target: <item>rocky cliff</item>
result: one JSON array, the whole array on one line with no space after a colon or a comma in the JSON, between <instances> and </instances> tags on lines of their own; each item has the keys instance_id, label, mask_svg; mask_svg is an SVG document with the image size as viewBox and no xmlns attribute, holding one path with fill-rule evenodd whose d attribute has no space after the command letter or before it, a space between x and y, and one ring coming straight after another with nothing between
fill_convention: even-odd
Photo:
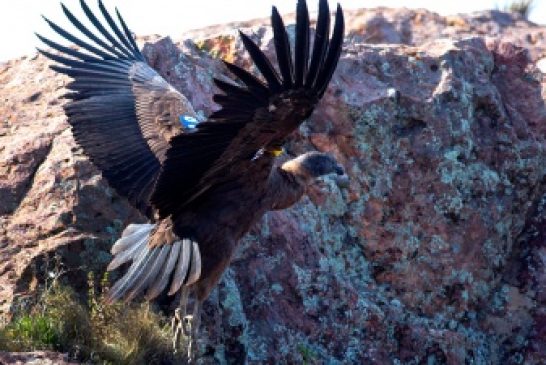
<instances>
[{"instance_id":1,"label":"rocky cliff","mask_svg":"<svg viewBox=\"0 0 546 365\"><path fill-rule=\"evenodd\" d=\"M329 89L316 112L286 145L287 152L294 155L313 149L331 152L343 163L350 177L349 186L340 186L328 178L316 183L301 202L287 211L268 213L243 241L238 255L205 306L200 354L204 363L267 363L474 364L543 363L546 356L546 151L546 116L543 75L536 66L546 54L546 29L509 14L494 12L444 17L425 11L377 9L347 12L349 30L344 51ZM84 290L87 271L102 272L110 259L109 248L126 223L144 219L111 189L74 141L61 110L64 79L48 69L50 63L39 55L8 62L0 67L0 305L5 320L22 305L35 288L35 275L48 270L48 257L57 254L70 274L64 279L76 289ZM143 50L151 65L187 97L203 116L214 110L212 76L228 75L218 57L249 65L232 25L191 32L178 44L167 38L147 42ZM272 33L263 20L237 24L273 56Z\"/></svg>"}]
</instances>

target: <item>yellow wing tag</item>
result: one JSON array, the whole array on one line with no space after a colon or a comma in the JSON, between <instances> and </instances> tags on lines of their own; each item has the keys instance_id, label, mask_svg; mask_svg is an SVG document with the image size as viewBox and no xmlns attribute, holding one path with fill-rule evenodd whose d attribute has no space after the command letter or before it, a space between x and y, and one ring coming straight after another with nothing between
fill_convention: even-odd
<instances>
[{"instance_id":1,"label":"yellow wing tag","mask_svg":"<svg viewBox=\"0 0 546 365\"><path fill-rule=\"evenodd\" d=\"M284 152L284 148L280 147L279 147L277 148L276 148L268 150L268 152L272 154L275 157L277 157L283 154Z\"/></svg>"}]
</instances>

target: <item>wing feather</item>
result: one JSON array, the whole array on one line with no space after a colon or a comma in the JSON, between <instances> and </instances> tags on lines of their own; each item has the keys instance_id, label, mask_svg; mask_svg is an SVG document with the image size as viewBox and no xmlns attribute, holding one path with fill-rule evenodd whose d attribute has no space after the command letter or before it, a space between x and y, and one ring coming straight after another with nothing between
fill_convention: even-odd
<instances>
[{"instance_id":1,"label":"wing feather","mask_svg":"<svg viewBox=\"0 0 546 365\"><path fill-rule=\"evenodd\" d=\"M271 95L270 91L268 89L261 81L245 70L234 64L229 63L224 61L224 62L228 69L244 83L250 92L256 94L256 96L265 101L268 100Z\"/></svg>"},{"instance_id":2,"label":"wing feather","mask_svg":"<svg viewBox=\"0 0 546 365\"><path fill-rule=\"evenodd\" d=\"M309 48L309 16L307 6L305 0L299 0L297 4L296 17L296 33L295 56L295 87L302 87L307 72Z\"/></svg>"},{"instance_id":3,"label":"wing feather","mask_svg":"<svg viewBox=\"0 0 546 365\"><path fill-rule=\"evenodd\" d=\"M224 93L215 96L213 100L222 107L209 116L209 122L201 123L194 132L175 136L172 140L151 199L152 204L158 210L160 218L178 214L200 196L204 196L217 186L230 184L230 179L238 178L230 174L239 174L245 163L254 158L258 152L271 143L277 145L309 116L318 99L322 96L332 75L340 55L343 36L343 15L338 5L331 46L328 41L330 24L328 5L326 0L320 2L319 16L311 60L309 60L309 15L305 0L299 0L297 5L295 57L293 61L285 28L276 8L272 8L272 21L275 47L281 78L265 55L248 36L240 32L241 40L265 82L238 66L225 62L227 69L243 83L238 85L215 79L216 86Z\"/></svg>"},{"instance_id":4,"label":"wing feather","mask_svg":"<svg viewBox=\"0 0 546 365\"><path fill-rule=\"evenodd\" d=\"M322 97L327 87L334 72L341 54L344 34L344 19L341 6L338 3L336 14L333 34L324 63L318 76L315 86L319 97Z\"/></svg>"},{"instance_id":5,"label":"wing feather","mask_svg":"<svg viewBox=\"0 0 546 365\"><path fill-rule=\"evenodd\" d=\"M57 63L50 67L57 72L70 76L73 80L67 86L69 92L65 97L71 100L63 106L76 140L93 162L101 171L111 186L145 214L152 215L149 199L169 145L169 139L183 131L178 118L183 114L194 114L187 100L146 64L124 20L116 9L117 18L122 27L117 25L101 1L97 3L109 29L98 20L84 0L79 0L83 11L93 26L106 41L98 37L87 27L66 7L62 5L63 12L81 35L77 36L60 27L48 19L44 18L53 30L63 38L88 52L86 53L64 46L41 35L37 35L42 42L56 51L39 50L44 55Z\"/></svg>"},{"instance_id":6,"label":"wing feather","mask_svg":"<svg viewBox=\"0 0 546 365\"><path fill-rule=\"evenodd\" d=\"M122 58L125 56L114 48L107 44L95 35L80 22L69 10L65 5L61 3L62 10L72 24L86 36L95 43L116 56Z\"/></svg>"},{"instance_id":7,"label":"wing feather","mask_svg":"<svg viewBox=\"0 0 546 365\"><path fill-rule=\"evenodd\" d=\"M106 9L102 1L102 0L98 1L99 8L104 17L109 25L116 35L118 40L120 40L126 48L131 52L133 56L136 60L145 61L143 56L137 48L133 48L129 42L124 34L122 33L117 25ZM129 37L133 37L130 34Z\"/></svg>"},{"instance_id":8,"label":"wing feather","mask_svg":"<svg viewBox=\"0 0 546 365\"><path fill-rule=\"evenodd\" d=\"M287 33L282 19L276 7L272 7L272 13L271 20L274 33L274 41L278 64L279 64L279 68L283 77L283 85L286 90L293 86L293 67L290 46Z\"/></svg>"},{"instance_id":9,"label":"wing feather","mask_svg":"<svg viewBox=\"0 0 546 365\"><path fill-rule=\"evenodd\" d=\"M69 55L81 60L86 61L100 61L100 58L94 57L89 55L59 44L48 39L48 38L44 37L37 33L34 34L44 43L50 47L55 49L59 51L64 54ZM40 50L40 52L44 52Z\"/></svg>"},{"instance_id":10,"label":"wing feather","mask_svg":"<svg viewBox=\"0 0 546 365\"><path fill-rule=\"evenodd\" d=\"M330 16L328 2L327 0L320 0L319 5L318 16L316 28L312 54L308 72L305 83L305 87L312 87L318 75L318 71L322 65L322 61L324 60L324 56L328 48L329 33L330 27Z\"/></svg>"},{"instance_id":11,"label":"wing feather","mask_svg":"<svg viewBox=\"0 0 546 365\"><path fill-rule=\"evenodd\" d=\"M98 37L63 5L63 12L83 37L78 37L46 19L54 32L88 52L84 53L37 35L45 44L60 53L41 50L43 54L56 62L52 69L74 78L67 86L70 102L65 105L65 110L77 141L100 169L111 185L142 211L150 213L151 204L164 216L174 213L198 194L202 194L239 159L248 159L268 143L277 143L304 119L324 92L331 78L340 55L344 28L342 11L338 5L332 40L328 42L330 21L327 0L320 0L319 15L311 59L309 61L309 16L305 0L299 0L297 5L295 54L293 60L286 30L276 7L271 8L275 47L280 75L260 49L246 34L240 33L243 43L265 82L238 66L226 62L226 68L243 83L238 85L215 79L216 86L224 93L213 98L222 108L210 115L209 122L202 123L191 133L182 133L178 117L185 112L194 113L187 100L146 64L128 27L116 8L117 24L100 0L98 6L108 26L102 24L83 0L80 0L81 7L92 25L106 41ZM287 118L296 119L286 131L277 124Z\"/></svg>"},{"instance_id":12,"label":"wing feather","mask_svg":"<svg viewBox=\"0 0 546 365\"><path fill-rule=\"evenodd\" d=\"M142 56L135 41L134 38L126 24L118 9L116 7L116 13L119 21L122 27L126 37L129 40L131 49L132 49L136 56ZM142 58L144 61L143 56Z\"/></svg>"},{"instance_id":13,"label":"wing feather","mask_svg":"<svg viewBox=\"0 0 546 365\"><path fill-rule=\"evenodd\" d=\"M108 41L112 43L113 47L118 49L128 58L133 58L133 54L123 46L119 42L116 38L112 36L100 22L93 13L87 5L84 0L80 0L81 7L88 18L95 27Z\"/></svg>"},{"instance_id":14,"label":"wing feather","mask_svg":"<svg viewBox=\"0 0 546 365\"><path fill-rule=\"evenodd\" d=\"M241 32L239 32L241 38L246 49L249 53L256 66L260 71L266 80L268 84L268 88L274 93L281 91L281 84L278 76L276 72L270 62L265 55L259 48L248 36Z\"/></svg>"},{"instance_id":15,"label":"wing feather","mask_svg":"<svg viewBox=\"0 0 546 365\"><path fill-rule=\"evenodd\" d=\"M111 58L112 56L111 54L107 53L80 39L65 30L44 16L43 18L54 31L64 38L68 40L78 46L88 51L105 59Z\"/></svg>"}]
</instances>

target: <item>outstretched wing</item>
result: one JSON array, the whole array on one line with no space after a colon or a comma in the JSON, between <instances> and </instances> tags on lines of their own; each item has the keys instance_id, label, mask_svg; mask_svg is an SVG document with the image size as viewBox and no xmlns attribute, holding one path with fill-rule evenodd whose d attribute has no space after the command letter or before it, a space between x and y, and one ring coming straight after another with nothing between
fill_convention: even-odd
<instances>
[{"instance_id":1,"label":"outstretched wing","mask_svg":"<svg viewBox=\"0 0 546 365\"><path fill-rule=\"evenodd\" d=\"M194 113L188 101L147 64L134 39L118 11L116 11L121 29L107 11L101 0L97 4L108 26L103 25L83 0L80 0L81 7L98 34L94 33L84 25L62 4L63 12L84 37L78 38L44 17L54 31L81 49L77 50L59 44L40 35L39 39L60 53L39 50L42 54L60 64L50 67L55 71L70 76L73 80L66 87L71 91L65 96L71 101L63 106L76 140L99 169L112 187L144 213L150 215L149 198L168 148L171 137L180 133L179 115Z\"/></svg>"},{"instance_id":2,"label":"outstretched wing","mask_svg":"<svg viewBox=\"0 0 546 365\"><path fill-rule=\"evenodd\" d=\"M311 57L309 57L309 17L305 0L299 0L297 4L295 54L293 61L287 32L277 9L273 7L271 20L274 33L274 41L280 75L259 48L246 34L241 33L242 42L266 83L234 64L226 63L227 68L243 83L238 85L215 80L216 84L223 94L215 95L214 100L221 106L220 110L212 114L207 122L201 123L195 132L179 135L173 138L151 199L153 205L163 217L175 214L190 202L208 191L214 186L234 178L232 174L243 161L247 162L253 158L259 150L278 144L310 115L317 101L322 97L333 74L340 56L343 41L344 21L341 6L337 7L332 38L329 40L330 16L327 0L320 0L317 24Z\"/></svg>"}]
</instances>

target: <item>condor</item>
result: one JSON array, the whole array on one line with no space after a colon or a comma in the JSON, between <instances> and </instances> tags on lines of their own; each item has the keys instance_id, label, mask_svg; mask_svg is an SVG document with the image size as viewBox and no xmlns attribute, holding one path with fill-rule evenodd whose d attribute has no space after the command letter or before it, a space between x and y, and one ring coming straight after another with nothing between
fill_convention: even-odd
<instances>
[{"instance_id":1,"label":"condor","mask_svg":"<svg viewBox=\"0 0 546 365\"><path fill-rule=\"evenodd\" d=\"M147 64L127 26L118 11L116 22L99 0L99 8L106 23L101 23L85 2L81 0L81 6L95 32L86 27L63 5L64 13L84 37L77 37L45 18L54 31L80 48L66 47L39 35L40 40L58 52L39 51L57 63L52 69L73 78L67 87L69 100L64 109L75 138L112 187L149 218L149 224L130 224L112 248L113 259L108 268L113 270L127 263L128 269L109 291L109 300L130 300L143 293L149 301L165 291L172 295L182 290L182 308L185 316L187 296L193 292L195 299L194 319L202 301L206 299L228 266L241 238L267 211L287 208L299 200L312 180L324 174L344 174L343 169L329 154L310 152L281 164L275 162L284 140L307 119L325 92L340 57L344 31L344 22L341 6L337 7L332 35L330 39L330 15L327 0L320 0L315 34L311 47L309 14L304 0L297 2L294 54L293 58L286 30L277 9L273 6L271 19L278 66L278 72L255 43L245 33L239 33L242 41L263 79L258 78L238 66L225 62L226 68L240 81L232 83L214 79L221 93L213 98L222 107L199 124L183 115L193 112L188 101Z\"/></svg>"}]
</instances>

